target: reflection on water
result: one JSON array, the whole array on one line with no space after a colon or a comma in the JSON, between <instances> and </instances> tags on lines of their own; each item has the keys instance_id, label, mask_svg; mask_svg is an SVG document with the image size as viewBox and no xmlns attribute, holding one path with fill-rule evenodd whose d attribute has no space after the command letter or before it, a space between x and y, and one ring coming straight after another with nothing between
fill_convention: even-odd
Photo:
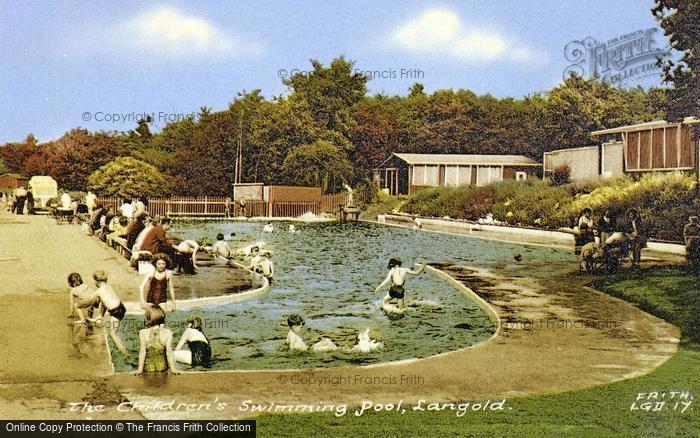
<instances>
[{"instance_id":1,"label":"reflection on water","mask_svg":"<svg viewBox=\"0 0 700 438\"><path fill-rule=\"evenodd\" d=\"M377 294L373 290L386 276L388 258L399 255L406 268L415 261L450 261L484 267L514 275L547 275L548 271L575 264L569 252L543 247L534 247L362 223L323 223L295 224L299 233L287 233L289 223L275 222L273 233L262 233L263 223L254 222L175 223L173 232L184 238L213 238L218 233L236 233L230 244L235 248L260 240L266 241L273 254L275 277L270 291L265 297L248 302L208 307L197 311L206 321L205 332L211 341L214 358L213 369L249 369L341 366L351 364L365 364L427 356L468 346L488 338L494 331L493 325L479 307L440 277L429 271L407 280L407 304L410 308L402 318L389 318L377 307L387 289ZM300 315L307 321L300 335L310 345L326 335L341 347L341 351L319 354L293 354L283 349L287 330L286 317L294 312ZM127 371L136 368L140 320L130 316L125 319L122 335L131 354L125 361L118 352L112 351L117 371ZM370 327L370 336L385 343L384 349L367 354L347 352L356 343L359 331ZM167 325L173 329L177 343L189 312L180 311L167 316ZM522 263L513 259L514 252L522 255Z\"/></svg>"}]
</instances>

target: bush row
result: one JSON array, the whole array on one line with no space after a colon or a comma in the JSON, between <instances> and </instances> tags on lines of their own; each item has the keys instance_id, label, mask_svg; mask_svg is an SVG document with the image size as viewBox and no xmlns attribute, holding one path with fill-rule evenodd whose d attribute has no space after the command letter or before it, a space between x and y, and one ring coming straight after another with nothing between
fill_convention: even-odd
<instances>
[{"instance_id":1,"label":"bush row","mask_svg":"<svg viewBox=\"0 0 700 438\"><path fill-rule=\"evenodd\" d=\"M700 200L696 194L697 180L692 176L680 173L665 174L649 174L636 181L620 177L599 180L583 184L568 184L556 186L549 181L534 180L520 181L509 180L482 187L469 186L450 188L431 188L412 194L402 207L402 211L423 216L448 217L475 221L491 213L496 220L510 224L532 226L554 229L574 225L582 209L588 207L593 209L596 220L607 210L620 219L628 208L635 208L639 210L652 238L671 241L682 241L682 231L688 217L700 211Z\"/></svg>"}]
</instances>

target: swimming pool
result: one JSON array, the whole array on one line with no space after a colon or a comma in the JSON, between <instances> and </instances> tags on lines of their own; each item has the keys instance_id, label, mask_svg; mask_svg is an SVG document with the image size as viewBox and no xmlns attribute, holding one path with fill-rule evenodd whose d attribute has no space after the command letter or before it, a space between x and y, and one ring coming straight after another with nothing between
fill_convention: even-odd
<instances>
[{"instance_id":1,"label":"swimming pool","mask_svg":"<svg viewBox=\"0 0 700 438\"><path fill-rule=\"evenodd\" d=\"M290 222L274 222L274 232L265 234L262 222L177 222L172 232L184 238L212 238L218 233L237 233L230 243L233 249L257 241L265 241L273 253L275 276L269 292L263 298L241 303L205 307L196 312L182 311L168 314L166 324L174 329L175 344L183 330L183 321L193 312L205 318L205 332L210 340L214 356L213 369L279 369L367 364L428 356L473 345L491 336L496 328L479 307L444 279L429 271L418 277L409 276L406 286L406 303L411 307L402 319L390 319L377 307L387 289L375 294L374 289L386 276L388 258L399 256L407 268L415 261L452 261L520 275L544 274L562 261L575 267L570 251L545 247L521 245L446 234L425 232L366 223L294 223L298 233L287 232ZM340 351L319 354L287 352L283 345L288 329L285 318L295 312L306 320L301 335L309 346L325 335L341 347ZM358 331L370 328L370 335L384 343L383 349L367 354L347 352L356 343ZM140 318L127 316L122 335L130 352L138 352L138 331L142 323ZM130 371L136 368L137 354L131 354L126 360L113 349L113 358L116 371ZM512 258L515 253L522 253L523 261L519 263Z\"/></svg>"}]
</instances>

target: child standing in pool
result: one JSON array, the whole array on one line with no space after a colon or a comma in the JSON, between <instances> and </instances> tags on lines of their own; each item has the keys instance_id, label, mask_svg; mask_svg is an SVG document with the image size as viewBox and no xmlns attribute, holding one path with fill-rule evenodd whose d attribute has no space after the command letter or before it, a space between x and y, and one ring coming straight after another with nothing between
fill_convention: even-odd
<instances>
[{"instance_id":1,"label":"child standing in pool","mask_svg":"<svg viewBox=\"0 0 700 438\"><path fill-rule=\"evenodd\" d=\"M99 326L103 325L103 320L109 321L109 334L117 348L126 356L128 352L123 342L119 336L118 331L120 324L126 313L126 308L114 289L108 282L108 276L103 270L94 271L93 278L97 289L95 293L99 300L98 317L95 319L87 319L95 323Z\"/></svg>"},{"instance_id":2,"label":"child standing in pool","mask_svg":"<svg viewBox=\"0 0 700 438\"><path fill-rule=\"evenodd\" d=\"M71 288L69 295L70 307L71 312L69 316L70 317L77 315L78 319L74 324L85 324L88 320L85 318L91 317L94 309L99 304L99 300L95 291L90 288L87 284L83 283L81 276L77 273L71 273L68 278L68 283Z\"/></svg>"},{"instance_id":3,"label":"child standing in pool","mask_svg":"<svg viewBox=\"0 0 700 438\"><path fill-rule=\"evenodd\" d=\"M176 308L175 294L172 276L172 272L166 269L169 263L168 255L162 254L156 254L152 262L155 267L154 272L145 276L140 288L141 307L145 309L149 306L160 305L167 302L168 292L172 301L171 311L175 312Z\"/></svg>"},{"instance_id":4,"label":"child standing in pool","mask_svg":"<svg viewBox=\"0 0 700 438\"><path fill-rule=\"evenodd\" d=\"M404 284L405 286L406 274L416 275L420 275L426 267L425 263L418 271L409 270L411 269L401 267L402 261L398 258L390 258L388 265L389 272L384 280L374 291L377 292L388 283L391 283L389 293L383 298L383 305L393 300L397 300L399 308L404 308L405 304L404 298L405 292Z\"/></svg>"}]
</instances>

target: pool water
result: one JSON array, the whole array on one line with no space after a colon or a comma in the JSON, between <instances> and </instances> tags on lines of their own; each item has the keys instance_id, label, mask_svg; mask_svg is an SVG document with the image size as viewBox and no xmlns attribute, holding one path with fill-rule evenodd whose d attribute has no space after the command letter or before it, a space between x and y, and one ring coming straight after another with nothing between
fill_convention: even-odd
<instances>
[{"instance_id":1,"label":"pool water","mask_svg":"<svg viewBox=\"0 0 700 438\"><path fill-rule=\"evenodd\" d=\"M387 274L387 263L390 257L401 257L405 268L416 262L456 262L517 275L546 275L549 270L576 265L570 251L544 247L520 245L447 234L425 232L366 223L294 223L298 233L287 232L290 222L274 222L274 232L265 234L262 222L177 222L171 232L183 238L213 238L218 233L237 233L229 243L232 248L239 248L256 241L265 241L273 254L275 274L270 290L264 297L243 303L211 306L193 311L168 313L166 323L174 332L174 348L184 328L184 320L194 312L205 320L205 333L211 342L214 359L212 369L274 369L336 366L374 363L424 357L469 346L484 340L493 334L496 328L480 308L446 280L428 270L419 276L409 276L406 283L406 302L409 309L402 318L390 318L377 307L388 288L378 293L373 292ZM340 347L339 351L324 353L290 353L283 344L288 331L286 320L290 314L300 314L305 321L301 336L309 346L323 337L329 337ZM142 327L142 319L129 315L125 320L121 335L131 353L126 359L112 348L116 371L130 371L137 367L138 329ZM384 348L365 354L349 351L357 342L358 332L370 328L370 337L384 343ZM522 262L516 262L512 256L517 253L522 255Z\"/></svg>"}]
</instances>

